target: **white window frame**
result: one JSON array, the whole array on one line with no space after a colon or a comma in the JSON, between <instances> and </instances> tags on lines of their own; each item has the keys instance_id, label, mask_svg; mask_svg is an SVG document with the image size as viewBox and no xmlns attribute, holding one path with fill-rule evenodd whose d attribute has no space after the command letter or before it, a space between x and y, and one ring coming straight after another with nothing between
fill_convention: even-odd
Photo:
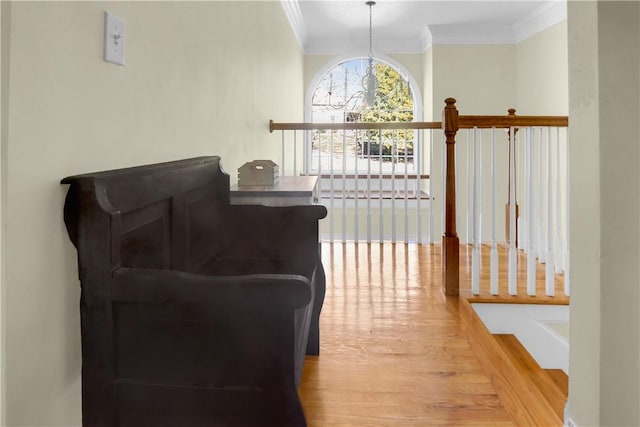
<instances>
[{"instance_id":1,"label":"white window frame","mask_svg":"<svg viewBox=\"0 0 640 427\"><path fill-rule=\"evenodd\" d=\"M312 104L313 96L317 87L326 75L326 74L339 65L352 60L367 59L368 55L357 54L338 56L328 62L317 71L306 90L304 112L305 122L311 122L312 118ZM385 55L377 53L373 55L374 60L385 64L395 69L398 73L406 78L410 85L413 98L413 121L418 121L422 120L423 108L423 101L420 87L411 73L399 62ZM304 174L312 174L321 173L324 171L311 169L312 161L311 132L305 132L304 155ZM421 155L418 150L417 146L414 146L414 151L413 155L414 159ZM417 174L423 171L416 170ZM342 171L342 173L347 173L347 171Z\"/></svg>"}]
</instances>

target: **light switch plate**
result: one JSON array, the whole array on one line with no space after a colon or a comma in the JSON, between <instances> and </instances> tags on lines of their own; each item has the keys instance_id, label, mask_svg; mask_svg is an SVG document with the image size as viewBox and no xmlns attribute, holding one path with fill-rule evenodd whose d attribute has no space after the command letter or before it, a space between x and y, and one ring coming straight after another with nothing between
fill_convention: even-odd
<instances>
[{"instance_id":1,"label":"light switch plate","mask_svg":"<svg viewBox=\"0 0 640 427\"><path fill-rule=\"evenodd\" d=\"M124 20L105 11L105 28L104 51L104 61L120 65L124 65L125 37L125 24Z\"/></svg>"}]
</instances>

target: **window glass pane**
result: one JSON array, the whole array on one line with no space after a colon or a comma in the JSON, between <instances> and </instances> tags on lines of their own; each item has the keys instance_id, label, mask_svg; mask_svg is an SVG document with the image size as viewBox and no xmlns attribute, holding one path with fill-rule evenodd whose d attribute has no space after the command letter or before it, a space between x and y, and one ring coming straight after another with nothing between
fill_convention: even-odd
<instances>
[{"instance_id":1,"label":"window glass pane","mask_svg":"<svg viewBox=\"0 0 640 427\"><path fill-rule=\"evenodd\" d=\"M315 89L312 99L311 117L313 122L320 123L365 122L402 122L413 121L414 102L409 80L388 64L374 60L373 67L376 79L374 103L370 105L366 104L368 59L354 59L339 64L327 73ZM410 130L386 130L384 131L315 131L312 136L312 152L311 167L318 172L341 171L350 172L359 171L390 172L395 169L396 173L414 172L414 132Z\"/></svg>"}]
</instances>

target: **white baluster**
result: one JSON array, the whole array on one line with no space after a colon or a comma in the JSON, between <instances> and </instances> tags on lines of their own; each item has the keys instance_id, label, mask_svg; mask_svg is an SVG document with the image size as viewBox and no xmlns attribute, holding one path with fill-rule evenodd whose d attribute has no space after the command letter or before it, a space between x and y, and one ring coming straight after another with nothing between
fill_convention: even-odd
<instances>
[{"instance_id":1,"label":"white baluster","mask_svg":"<svg viewBox=\"0 0 640 427\"><path fill-rule=\"evenodd\" d=\"M515 198L515 139L514 128L511 126L509 136L510 152L509 161L510 166L509 168L510 172L509 177L510 182L509 203L510 210L509 215L509 225L510 223L508 262L508 291L510 295L517 295L517 257L515 240L516 238L516 221Z\"/></svg>"},{"instance_id":2,"label":"white baluster","mask_svg":"<svg viewBox=\"0 0 640 427\"><path fill-rule=\"evenodd\" d=\"M392 174L391 172L391 200L392 222L392 243L396 243L396 206L395 202L396 182L396 159L395 159L397 151L397 131L393 129L392 134L391 159Z\"/></svg>"},{"instance_id":3,"label":"white baluster","mask_svg":"<svg viewBox=\"0 0 640 427\"><path fill-rule=\"evenodd\" d=\"M310 143L311 139L309 137L311 131L307 130L302 130L302 154L303 152L302 173L305 175L309 175L311 170L311 164L313 155L313 151Z\"/></svg>"},{"instance_id":4,"label":"white baluster","mask_svg":"<svg viewBox=\"0 0 640 427\"><path fill-rule=\"evenodd\" d=\"M284 174L285 168L285 152L286 154L285 145L285 130L281 130L281 142L282 146L281 151L281 167L280 171Z\"/></svg>"},{"instance_id":5,"label":"white baluster","mask_svg":"<svg viewBox=\"0 0 640 427\"><path fill-rule=\"evenodd\" d=\"M422 160L424 155L422 142L425 133L421 130L417 130L415 136L413 158L414 158L415 170L417 176L416 187L416 219L417 241L419 244L423 244L422 229L421 197L422 187L422 182L419 177L422 172ZM431 210L431 205L429 202L429 226L427 238L428 242L431 242L432 226L433 214ZM430 152L432 158L432 139L430 139ZM429 165L431 166L431 157Z\"/></svg>"},{"instance_id":6,"label":"white baluster","mask_svg":"<svg viewBox=\"0 0 640 427\"><path fill-rule=\"evenodd\" d=\"M570 181L569 177L570 171L570 158L569 135L568 128L565 132L566 158L566 194L565 201L566 205L565 212L565 228L564 259L564 293L566 296L570 296L570 273L571 269L570 260L570 189Z\"/></svg>"},{"instance_id":7,"label":"white baluster","mask_svg":"<svg viewBox=\"0 0 640 427\"><path fill-rule=\"evenodd\" d=\"M543 129L539 128L539 136L537 144L538 152L538 167L537 182L539 183L540 191L538 191L538 199L537 203L538 211L537 217L538 219L537 223L536 244L538 258L541 263L544 263L546 258L546 249L544 243L544 234L543 230L544 224L544 212L543 175L542 171L543 159L543 152L542 148L543 142Z\"/></svg>"},{"instance_id":8,"label":"white baluster","mask_svg":"<svg viewBox=\"0 0 640 427\"><path fill-rule=\"evenodd\" d=\"M484 186L484 158L483 154L484 148L482 137L482 131L480 128L478 135L479 152L478 157L478 175L477 184L478 188L477 190L478 194L477 223L476 227L477 231L480 254L482 251L482 237L484 205L484 198L483 194Z\"/></svg>"},{"instance_id":9,"label":"white baluster","mask_svg":"<svg viewBox=\"0 0 640 427\"><path fill-rule=\"evenodd\" d=\"M323 187L322 170L323 172L321 150L320 143L318 140L318 160L317 173L317 179L318 177L317 186L317 200L313 200L319 203L321 203ZM312 158L311 159L311 169L309 172L313 172L313 151L311 154ZM310 141L312 141L313 135L310 136ZM311 144L308 145L311 147Z\"/></svg>"},{"instance_id":10,"label":"white baluster","mask_svg":"<svg viewBox=\"0 0 640 427\"><path fill-rule=\"evenodd\" d=\"M526 130L526 141L527 163L526 167L527 175L526 179L528 186L526 207L527 211L526 215L527 219L528 236L527 243L527 294L531 296L536 295L536 267L535 244L535 222L534 218L535 214L535 190L534 169L535 159L534 129L530 128Z\"/></svg>"},{"instance_id":11,"label":"white baluster","mask_svg":"<svg viewBox=\"0 0 640 427\"><path fill-rule=\"evenodd\" d=\"M446 149L447 151L446 143L446 139L443 134L441 149L441 173L442 189L440 201L441 211L441 233L444 233L445 229L446 207L445 201L446 193ZM457 157L456 155L456 162L455 166L457 172ZM456 148L459 144L455 144ZM456 203L457 201L457 195L456 197ZM458 219L456 216L456 220ZM457 215L457 213L454 214ZM459 222L456 223L459 224Z\"/></svg>"},{"instance_id":12,"label":"white baluster","mask_svg":"<svg viewBox=\"0 0 640 427\"><path fill-rule=\"evenodd\" d=\"M518 226L518 236L519 248L523 250L526 255L528 251L527 237L529 218L529 200L528 195L530 190L529 173L528 169L529 165L529 141L528 128L522 128L520 132L524 139L524 147L523 152L524 160L523 164L524 174L524 196L523 198L524 202L523 215L520 215Z\"/></svg>"},{"instance_id":13,"label":"white baluster","mask_svg":"<svg viewBox=\"0 0 640 427\"><path fill-rule=\"evenodd\" d=\"M359 174L358 165L357 142L356 145L355 151L354 180L354 188L355 192L354 203L354 207L355 211L354 216L354 241L357 242L359 241ZM358 139L358 131L356 130L356 134L354 140L357 141Z\"/></svg>"},{"instance_id":14,"label":"white baluster","mask_svg":"<svg viewBox=\"0 0 640 427\"><path fill-rule=\"evenodd\" d=\"M472 181L472 193L471 216L471 231L470 239L473 245L472 254L472 293L477 296L480 292L479 276L480 274L480 258L479 245L477 238L476 222L477 218L478 198L476 181L477 177L477 135L478 129L474 127L472 156L473 162L472 166L473 168L471 177Z\"/></svg>"},{"instance_id":15,"label":"white baluster","mask_svg":"<svg viewBox=\"0 0 640 427\"><path fill-rule=\"evenodd\" d=\"M404 244L409 243L408 228L409 223L408 206L408 153L407 136L408 130L405 130L403 139L404 143L404 206Z\"/></svg>"},{"instance_id":16,"label":"white baluster","mask_svg":"<svg viewBox=\"0 0 640 427\"><path fill-rule=\"evenodd\" d=\"M433 172L433 161L435 152L434 135L433 129L429 129L429 147L430 151L429 166L429 176L430 174L428 189L429 187L429 197L428 201L429 217L428 242L433 243L435 242L434 221L433 202L432 204L433 194L433 189L431 176ZM418 178L419 186L418 184L419 198L422 194L422 179ZM418 176L422 174L425 169L421 167L418 172ZM424 138L424 131L421 132ZM421 144L422 147L425 144ZM422 165L422 160L420 164Z\"/></svg>"},{"instance_id":17,"label":"white baluster","mask_svg":"<svg viewBox=\"0 0 640 427\"><path fill-rule=\"evenodd\" d=\"M297 176L297 130L294 130L293 133L293 176Z\"/></svg>"},{"instance_id":18,"label":"white baluster","mask_svg":"<svg viewBox=\"0 0 640 427\"><path fill-rule=\"evenodd\" d=\"M329 199L330 211L330 242L333 243L334 241L334 231L335 226L334 221L334 193L335 189L334 174L334 139L335 131L331 129L330 134L330 145L329 149L330 159L329 157L330 165L330 201Z\"/></svg>"},{"instance_id":19,"label":"white baluster","mask_svg":"<svg viewBox=\"0 0 640 427\"><path fill-rule=\"evenodd\" d=\"M517 230L516 239L516 249L520 249L526 252L527 248L527 221L530 219L526 217L527 207L524 205L523 214L516 217L516 232ZM526 193L527 183L527 149L525 148L516 152L516 183L520 182L524 182ZM518 158L518 153L522 153L523 160L521 162ZM526 134L526 129L519 129L519 132ZM516 198L518 193L518 188L516 184ZM527 199L525 194L524 203L526 204ZM518 203L517 198L516 200L516 206ZM526 139L526 135L522 137Z\"/></svg>"},{"instance_id":20,"label":"white baluster","mask_svg":"<svg viewBox=\"0 0 640 427\"><path fill-rule=\"evenodd\" d=\"M561 227L562 221L561 210L561 181L560 158L560 128L556 128L556 175L555 179L556 183L556 203L555 207L556 217L556 244L555 248L556 254L555 272L558 274L562 273L563 269L563 252L562 231Z\"/></svg>"},{"instance_id":21,"label":"white baluster","mask_svg":"<svg viewBox=\"0 0 640 427\"><path fill-rule=\"evenodd\" d=\"M342 189L343 193L342 202L342 242L345 243L347 239L346 232L347 223L346 214L346 202L348 193L346 183L346 169L347 171L346 162L346 132L344 129L342 132Z\"/></svg>"},{"instance_id":22,"label":"white baluster","mask_svg":"<svg viewBox=\"0 0 640 427\"><path fill-rule=\"evenodd\" d=\"M546 172L547 172L546 182L547 192L547 198L546 221L547 223L545 244L547 249L545 258L546 263L545 286L545 291L548 296L553 296L555 293L554 278L554 267L553 238L553 216L552 177L551 148L551 128L547 128L547 156L546 160L547 166Z\"/></svg>"},{"instance_id":23,"label":"white baluster","mask_svg":"<svg viewBox=\"0 0 640 427\"><path fill-rule=\"evenodd\" d=\"M367 201L366 199L367 207L367 242L371 243L372 238L371 233L371 167L370 144L371 138L370 131L367 131L367 154L366 152L367 160ZM365 146L364 143L362 147L363 155L365 155Z\"/></svg>"},{"instance_id":24,"label":"white baluster","mask_svg":"<svg viewBox=\"0 0 640 427\"><path fill-rule=\"evenodd\" d=\"M496 165L495 128L492 128L491 161L491 177L492 181L491 204L491 219L492 223L491 227L492 233L491 249L490 254L490 293L496 296L499 292L499 285L498 278L499 272L497 244L496 231L496 218L497 208L496 201L497 181L496 183L497 170Z\"/></svg>"},{"instance_id":25,"label":"white baluster","mask_svg":"<svg viewBox=\"0 0 640 427\"><path fill-rule=\"evenodd\" d=\"M384 240L384 225L383 202L383 192L382 194L383 186L383 181L382 177L383 173L382 169L383 157L382 159L383 143L383 131L384 130L380 129L378 142L379 175L378 179L379 183L379 229L380 231L379 240L381 244Z\"/></svg>"},{"instance_id":26,"label":"white baluster","mask_svg":"<svg viewBox=\"0 0 640 427\"><path fill-rule=\"evenodd\" d=\"M472 192L473 194L472 185L473 185L470 171L471 165L471 153L470 132L466 132L466 170L467 192L466 215L466 243L470 245L473 241L473 238L471 234L472 224L472 214L471 209L473 201L472 200Z\"/></svg>"}]
</instances>

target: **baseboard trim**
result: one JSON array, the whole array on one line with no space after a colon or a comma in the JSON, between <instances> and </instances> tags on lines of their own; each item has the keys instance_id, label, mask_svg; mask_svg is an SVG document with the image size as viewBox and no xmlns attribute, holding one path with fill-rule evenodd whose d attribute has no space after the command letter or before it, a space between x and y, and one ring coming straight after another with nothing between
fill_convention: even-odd
<instances>
[{"instance_id":1,"label":"baseboard trim","mask_svg":"<svg viewBox=\"0 0 640 427\"><path fill-rule=\"evenodd\" d=\"M568 402L566 406L565 404L563 426L566 427L578 427L574 420L572 419L569 410Z\"/></svg>"}]
</instances>

